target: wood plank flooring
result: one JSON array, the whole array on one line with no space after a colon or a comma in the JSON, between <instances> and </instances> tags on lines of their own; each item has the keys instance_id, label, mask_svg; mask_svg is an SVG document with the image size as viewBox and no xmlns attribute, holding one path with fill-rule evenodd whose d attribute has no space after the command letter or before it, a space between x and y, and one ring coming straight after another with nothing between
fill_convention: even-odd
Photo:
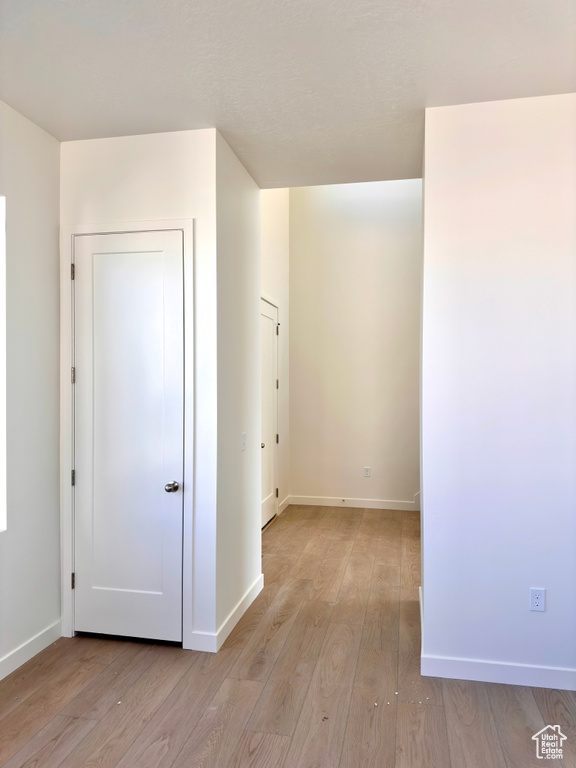
<instances>
[{"instance_id":1,"label":"wood plank flooring","mask_svg":"<svg viewBox=\"0 0 576 768\"><path fill-rule=\"evenodd\" d=\"M420 627L418 588L420 581L420 543L418 514L407 512L290 506L263 534L264 590L244 616L218 654L196 653L165 645L82 637L59 640L0 683L0 766L7 768L528 768L539 765L531 736L547 724L559 724L568 737L562 767L576 768L576 695L570 692L423 678L419 673Z\"/></svg>"}]
</instances>

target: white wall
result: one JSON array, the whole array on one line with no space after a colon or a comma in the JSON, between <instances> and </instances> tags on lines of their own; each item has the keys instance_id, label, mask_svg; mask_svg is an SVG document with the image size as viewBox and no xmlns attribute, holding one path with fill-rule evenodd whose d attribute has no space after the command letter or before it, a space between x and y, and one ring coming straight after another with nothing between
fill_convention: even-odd
<instances>
[{"instance_id":1,"label":"white wall","mask_svg":"<svg viewBox=\"0 0 576 768\"><path fill-rule=\"evenodd\" d=\"M290 488L293 501L335 504L346 498L346 505L414 509L414 496L419 490L419 364L421 253L421 180L412 180L291 189L290 194ZM363 467L371 466L371 478L363 477Z\"/></svg>"},{"instance_id":2,"label":"white wall","mask_svg":"<svg viewBox=\"0 0 576 768\"><path fill-rule=\"evenodd\" d=\"M260 513L261 485L260 322L259 316L260 274L260 208L259 189L222 137L217 134L216 153L218 343L218 468L217 501L217 607L218 646L222 643L246 607L262 588ZM245 431L247 439L247 450L241 451L241 436Z\"/></svg>"},{"instance_id":3,"label":"white wall","mask_svg":"<svg viewBox=\"0 0 576 768\"><path fill-rule=\"evenodd\" d=\"M66 142L62 144L61 219L63 226L152 220L194 218L195 272L194 310L195 324L195 433L197 449L195 453L193 582L194 590L192 629L196 636L210 642L216 627L216 578L217 380L216 341L217 336L216 297L216 132L212 129L93 140ZM183 579L192 578L186 572Z\"/></svg>"},{"instance_id":4,"label":"white wall","mask_svg":"<svg viewBox=\"0 0 576 768\"><path fill-rule=\"evenodd\" d=\"M426 114L422 433L424 564L424 619L423 670L425 674L563 688L576 688L576 300L576 94L430 109ZM546 587L548 596L546 613L528 611L529 587Z\"/></svg>"},{"instance_id":5,"label":"white wall","mask_svg":"<svg viewBox=\"0 0 576 768\"><path fill-rule=\"evenodd\" d=\"M0 534L0 677L6 675L60 635L59 446L59 258L58 243L59 205L59 142L6 105L0 102L0 195L6 195L7 231L7 428L8 529Z\"/></svg>"},{"instance_id":6,"label":"white wall","mask_svg":"<svg viewBox=\"0 0 576 768\"><path fill-rule=\"evenodd\" d=\"M260 515L260 468L259 329L260 241L259 190L220 135L213 129L63 143L62 148L62 184L61 213L63 226L168 219L194 218L195 471L194 482L194 521L192 645L200 650L216 650L261 588ZM240 452L242 431L248 433L248 450Z\"/></svg>"},{"instance_id":7,"label":"white wall","mask_svg":"<svg viewBox=\"0 0 576 768\"><path fill-rule=\"evenodd\" d=\"M278 376L279 380L278 401L278 431L280 439L277 449L279 500L279 511L288 505L290 489L289 484L290 472L289 373L289 189L261 190L261 222L262 226L261 249L261 294L278 306L279 313L280 333L278 337Z\"/></svg>"}]
</instances>

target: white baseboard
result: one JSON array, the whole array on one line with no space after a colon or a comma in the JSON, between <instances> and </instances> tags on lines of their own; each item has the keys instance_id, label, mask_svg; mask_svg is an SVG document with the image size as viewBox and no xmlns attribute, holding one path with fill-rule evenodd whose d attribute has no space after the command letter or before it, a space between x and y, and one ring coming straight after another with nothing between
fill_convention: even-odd
<instances>
[{"instance_id":1,"label":"white baseboard","mask_svg":"<svg viewBox=\"0 0 576 768\"><path fill-rule=\"evenodd\" d=\"M264 577L261 573L252 585L223 622L217 631L212 633L193 631L190 637L190 642L185 646L187 650L201 651L206 652L217 652L240 619L262 590L264 585Z\"/></svg>"},{"instance_id":2,"label":"white baseboard","mask_svg":"<svg viewBox=\"0 0 576 768\"><path fill-rule=\"evenodd\" d=\"M61 621L60 619L55 622L21 645L7 654L0 658L0 680L6 677L62 636L61 629Z\"/></svg>"},{"instance_id":3,"label":"white baseboard","mask_svg":"<svg viewBox=\"0 0 576 768\"><path fill-rule=\"evenodd\" d=\"M421 496L420 492L417 492L414 496L414 501L415 509L418 511L422 510L421 509Z\"/></svg>"},{"instance_id":4,"label":"white baseboard","mask_svg":"<svg viewBox=\"0 0 576 768\"><path fill-rule=\"evenodd\" d=\"M422 657L423 651L423 636L424 628L423 630L424 625L423 610L423 591L422 586L418 586L419 596L419 606L420 618L421 640L421 647L420 652Z\"/></svg>"},{"instance_id":5,"label":"white baseboard","mask_svg":"<svg viewBox=\"0 0 576 768\"><path fill-rule=\"evenodd\" d=\"M293 505L305 505L358 508L369 508L374 509L407 511L412 510L418 510L414 501L348 498L344 499L340 497L297 496L289 496L289 503Z\"/></svg>"},{"instance_id":6,"label":"white baseboard","mask_svg":"<svg viewBox=\"0 0 576 768\"><path fill-rule=\"evenodd\" d=\"M277 514L279 515L290 505L291 501L289 496L286 496L285 498L279 505Z\"/></svg>"},{"instance_id":7,"label":"white baseboard","mask_svg":"<svg viewBox=\"0 0 576 768\"><path fill-rule=\"evenodd\" d=\"M425 676L525 686L567 690L576 691L576 669L539 666L482 660L431 656L422 654L421 663L421 674Z\"/></svg>"}]
</instances>

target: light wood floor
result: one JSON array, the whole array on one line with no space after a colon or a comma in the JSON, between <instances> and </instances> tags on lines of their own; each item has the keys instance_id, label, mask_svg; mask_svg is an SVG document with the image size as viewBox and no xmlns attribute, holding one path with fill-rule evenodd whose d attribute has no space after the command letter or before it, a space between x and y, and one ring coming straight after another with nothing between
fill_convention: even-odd
<instances>
[{"instance_id":1,"label":"light wood floor","mask_svg":"<svg viewBox=\"0 0 576 768\"><path fill-rule=\"evenodd\" d=\"M567 692L422 678L419 673L419 525L416 513L305 507L291 507L263 533L265 588L217 655L182 651L176 647L81 637L58 641L0 683L0 765L13 768L338 768L528 768L539 765L531 736L547 724L560 724L567 738L565 759L555 764L576 768L576 696Z\"/></svg>"}]
</instances>

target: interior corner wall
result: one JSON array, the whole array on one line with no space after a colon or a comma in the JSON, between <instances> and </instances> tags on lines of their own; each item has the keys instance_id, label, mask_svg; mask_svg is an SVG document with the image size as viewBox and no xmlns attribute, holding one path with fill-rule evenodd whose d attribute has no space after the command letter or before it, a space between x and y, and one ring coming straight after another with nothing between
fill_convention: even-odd
<instances>
[{"instance_id":1,"label":"interior corner wall","mask_svg":"<svg viewBox=\"0 0 576 768\"><path fill-rule=\"evenodd\" d=\"M140 222L169 219L194 219L194 316L195 376L194 385L195 415L194 541L193 574L183 574L193 582L192 627L185 628L185 637L191 630L200 643L212 644L216 623L216 511L217 435L217 328L216 305L217 298L216 253L216 130L208 129L67 142L61 145L61 226Z\"/></svg>"},{"instance_id":2,"label":"interior corner wall","mask_svg":"<svg viewBox=\"0 0 576 768\"><path fill-rule=\"evenodd\" d=\"M576 514L576 130L576 94L428 109L426 113L425 148L425 236L422 385L422 425L424 604L422 672L429 675L576 690ZM529 589L534 586L547 589L546 612L529 611Z\"/></svg>"},{"instance_id":3,"label":"interior corner wall","mask_svg":"<svg viewBox=\"0 0 576 768\"><path fill-rule=\"evenodd\" d=\"M5 104L0 101L0 194L6 197L7 231L7 404L7 530L0 533L0 678L8 674L60 635L59 450L59 168L60 146L58 141Z\"/></svg>"},{"instance_id":4,"label":"interior corner wall","mask_svg":"<svg viewBox=\"0 0 576 768\"><path fill-rule=\"evenodd\" d=\"M410 180L290 189L290 488L292 502L415 510L419 488L419 380L422 243L422 181ZM371 467L371 477L364 477L364 467Z\"/></svg>"},{"instance_id":5,"label":"interior corner wall","mask_svg":"<svg viewBox=\"0 0 576 768\"><path fill-rule=\"evenodd\" d=\"M261 220L262 224L261 257L261 295L269 299L278 306L280 330L278 338L278 376L279 380L278 399L278 425L279 443L277 449L279 500L279 512L283 510L289 503L290 487L289 483L290 473L289 374L289 196L289 189L268 189L261 191Z\"/></svg>"},{"instance_id":6,"label":"interior corner wall","mask_svg":"<svg viewBox=\"0 0 576 768\"><path fill-rule=\"evenodd\" d=\"M260 190L222 137L217 133L216 152L218 330L218 376L217 599L216 615L219 646L250 603L262 588L263 581L261 563L261 477L260 328L259 309L260 273ZM246 433L246 450L241 449L241 434Z\"/></svg>"}]
</instances>

